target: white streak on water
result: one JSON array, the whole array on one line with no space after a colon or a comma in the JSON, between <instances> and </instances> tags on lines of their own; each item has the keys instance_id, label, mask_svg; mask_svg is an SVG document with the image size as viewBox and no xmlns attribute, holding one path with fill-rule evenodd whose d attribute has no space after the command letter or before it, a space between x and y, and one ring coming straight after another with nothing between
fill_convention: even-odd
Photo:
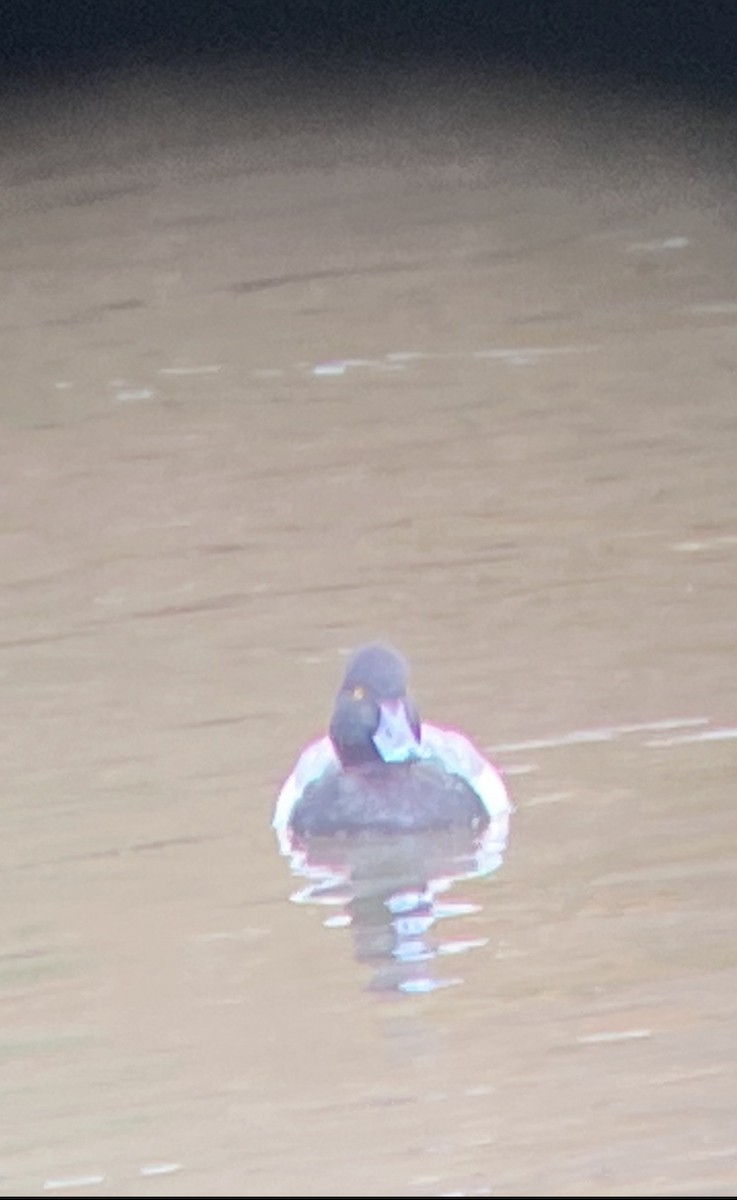
<instances>
[{"instance_id":1,"label":"white streak on water","mask_svg":"<svg viewBox=\"0 0 737 1200\"><path fill-rule=\"evenodd\" d=\"M105 1176L100 1174L65 1178L67 1179L49 1179L44 1182L43 1187L44 1190L53 1190L101 1185L105 1180Z\"/></svg>"},{"instance_id":2,"label":"white streak on water","mask_svg":"<svg viewBox=\"0 0 737 1200\"><path fill-rule=\"evenodd\" d=\"M398 990L408 994L425 994L448 987L457 986L464 982L459 978L437 979L423 977L415 979L411 979L403 981L398 984Z\"/></svg>"},{"instance_id":3,"label":"white streak on water","mask_svg":"<svg viewBox=\"0 0 737 1200\"><path fill-rule=\"evenodd\" d=\"M437 949L438 956L450 956L467 952L469 950L477 948L482 948L488 944L489 938L477 938L477 939L455 940L457 941L441 943Z\"/></svg>"},{"instance_id":4,"label":"white streak on water","mask_svg":"<svg viewBox=\"0 0 737 1200\"><path fill-rule=\"evenodd\" d=\"M737 535L722 535L716 537L699 541L686 541L674 543L671 548L676 551L682 552L693 553L720 547L721 546L732 546L737 545Z\"/></svg>"},{"instance_id":5,"label":"white streak on water","mask_svg":"<svg viewBox=\"0 0 737 1200\"><path fill-rule=\"evenodd\" d=\"M462 916L475 915L482 911L482 906L471 902L453 901L436 904L433 910L433 919L437 920Z\"/></svg>"},{"instance_id":6,"label":"white streak on water","mask_svg":"<svg viewBox=\"0 0 737 1200\"><path fill-rule=\"evenodd\" d=\"M667 747L686 744L737 739L737 727L729 727L703 731L698 733L677 737L653 739L647 741L645 745L652 748Z\"/></svg>"},{"instance_id":7,"label":"white streak on water","mask_svg":"<svg viewBox=\"0 0 737 1200\"><path fill-rule=\"evenodd\" d=\"M352 919L350 915L346 914L341 914L332 917L326 918L323 922L324 927L329 928L343 928L350 927L352 923Z\"/></svg>"},{"instance_id":8,"label":"white streak on water","mask_svg":"<svg viewBox=\"0 0 737 1200\"><path fill-rule=\"evenodd\" d=\"M603 742L611 740L616 736L615 732L609 728L604 730L576 731L552 737L513 743L506 743L484 748L490 753L511 753L519 751L535 750L560 747L574 744Z\"/></svg>"},{"instance_id":9,"label":"white streak on water","mask_svg":"<svg viewBox=\"0 0 737 1200\"><path fill-rule=\"evenodd\" d=\"M336 376L343 375L346 370L346 366L345 362L334 362L332 363L324 363L316 365L312 368L312 373L316 376Z\"/></svg>"},{"instance_id":10,"label":"white streak on water","mask_svg":"<svg viewBox=\"0 0 737 1200\"><path fill-rule=\"evenodd\" d=\"M622 1031L604 1032L588 1035L581 1036L576 1039L578 1043L584 1045L606 1043L613 1043L630 1040L637 1040L650 1038L653 1035L651 1029L634 1029Z\"/></svg>"},{"instance_id":11,"label":"white streak on water","mask_svg":"<svg viewBox=\"0 0 737 1200\"><path fill-rule=\"evenodd\" d=\"M183 376L213 374L219 373L223 369L221 365L202 365L204 366L178 367L168 367L160 368L158 372L160 375L177 376Z\"/></svg>"},{"instance_id":12,"label":"white streak on water","mask_svg":"<svg viewBox=\"0 0 737 1200\"><path fill-rule=\"evenodd\" d=\"M693 718L676 718L657 721L608 726L595 729L574 731L551 737L512 743L505 743L484 747L488 753L514 753L520 751L534 750L561 747L571 745L611 741L621 735L632 733L666 731L674 729L691 728L709 724L709 718L697 717Z\"/></svg>"},{"instance_id":13,"label":"white streak on water","mask_svg":"<svg viewBox=\"0 0 737 1200\"><path fill-rule=\"evenodd\" d=\"M694 727L709 724L709 718L702 717L686 718L666 719L658 721L617 726L613 728L615 733L623 734L650 731L655 731Z\"/></svg>"},{"instance_id":14,"label":"white streak on water","mask_svg":"<svg viewBox=\"0 0 737 1200\"><path fill-rule=\"evenodd\" d=\"M145 387L140 389L123 389L116 392L115 396L115 400L122 403L146 400L152 399L156 393L151 389Z\"/></svg>"},{"instance_id":15,"label":"white streak on water","mask_svg":"<svg viewBox=\"0 0 737 1200\"><path fill-rule=\"evenodd\" d=\"M535 797L525 803L524 807L526 808L563 802L571 800L575 798L572 792L559 791Z\"/></svg>"},{"instance_id":16,"label":"white streak on water","mask_svg":"<svg viewBox=\"0 0 737 1200\"><path fill-rule=\"evenodd\" d=\"M591 353L600 349L599 345L593 344L576 345L523 347L516 347L478 350L472 353L473 359L496 359L504 361L509 360L516 362L525 361L531 361L541 357L563 355Z\"/></svg>"},{"instance_id":17,"label":"white streak on water","mask_svg":"<svg viewBox=\"0 0 737 1200\"><path fill-rule=\"evenodd\" d=\"M627 246L627 250L631 252L640 251L656 251L676 249L683 249L689 245L689 239L684 236L674 236L663 239L658 239L646 242L641 242L631 243Z\"/></svg>"},{"instance_id":18,"label":"white streak on water","mask_svg":"<svg viewBox=\"0 0 737 1200\"><path fill-rule=\"evenodd\" d=\"M409 351L390 352L378 359L350 358L322 361L314 364L306 363L295 364L298 370L307 370L314 376L343 376L350 368L369 368L380 371L397 371L416 363L454 359L491 360L514 366L533 364L545 357L591 353L601 348L595 344L570 345L557 346L533 346L488 348L462 353L453 353ZM171 374L177 369L167 369Z\"/></svg>"}]
</instances>

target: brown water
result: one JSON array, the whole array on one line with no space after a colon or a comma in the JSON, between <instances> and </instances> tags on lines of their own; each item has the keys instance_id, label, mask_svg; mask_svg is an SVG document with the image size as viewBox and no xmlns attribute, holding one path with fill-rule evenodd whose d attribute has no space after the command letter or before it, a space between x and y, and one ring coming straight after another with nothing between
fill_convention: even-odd
<instances>
[{"instance_id":1,"label":"brown water","mask_svg":"<svg viewBox=\"0 0 737 1200\"><path fill-rule=\"evenodd\" d=\"M737 833L733 798L736 756L734 700L737 537L737 249L729 129L690 111L569 93L526 79L494 91L395 78L342 98L316 86L291 108L275 82L151 73L6 103L0 177L2 804L0 1183L1 1194L191 1195L737 1195ZM463 985L422 996L376 995L348 930L324 928L324 909L287 902L296 886L268 828L276 789L303 743L323 726L345 650L370 635L392 638L414 661L413 688L426 715L461 726L508 768L517 809L505 864L491 878L464 884L457 897L479 908L446 920L450 935L482 943L452 964Z\"/></svg>"}]
</instances>

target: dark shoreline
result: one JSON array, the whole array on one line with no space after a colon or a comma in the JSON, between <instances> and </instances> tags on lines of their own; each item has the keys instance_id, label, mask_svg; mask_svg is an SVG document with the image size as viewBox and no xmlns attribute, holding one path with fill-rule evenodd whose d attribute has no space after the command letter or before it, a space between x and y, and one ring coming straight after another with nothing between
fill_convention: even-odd
<instances>
[{"instance_id":1,"label":"dark shoreline","mask_svg":"<svg viewBox=\"0 0 737 1200\"><path fill-rule=\"evenodd\" d=\"M366 66L399 65L489 72L530 68L584 81L592 76L608 78L615 85L669 89L715 101L731 100L737 91L737 74L734 70L737 35L737 10L684 0L644 2L640 0L594 5L578 0L542 0L525 4L518 0L346 0L198 0L143 0L138 4L101 0L94 4L73 0L62 6L10 0L0 12L0 64L6 85L19 78L107 70L122 66L231 59L250 65L269 64L283 76L285 88L298 88L305 67L339 74Z\"/></svg>"}]
</instances>

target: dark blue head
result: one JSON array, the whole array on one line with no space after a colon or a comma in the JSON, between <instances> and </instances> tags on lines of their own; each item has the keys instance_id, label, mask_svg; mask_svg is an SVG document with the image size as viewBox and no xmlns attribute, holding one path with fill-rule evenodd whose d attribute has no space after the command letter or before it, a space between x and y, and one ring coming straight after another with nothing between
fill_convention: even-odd
<instances>
[{"instance_id":1,"label":"dark blue head","mask_svg":"<svg viewBox=\"0 0 737 1200\"><path fill-rule=\"evenodd\" d=\"M370 643L359 648L349 659L330 723L330 738L343 767L356 766L376 762L401 762L416 756L419 750L420 722L415 706L407 694L407 664L400 654L388 646L377 643Z\"/></svg>"}]
</instances>

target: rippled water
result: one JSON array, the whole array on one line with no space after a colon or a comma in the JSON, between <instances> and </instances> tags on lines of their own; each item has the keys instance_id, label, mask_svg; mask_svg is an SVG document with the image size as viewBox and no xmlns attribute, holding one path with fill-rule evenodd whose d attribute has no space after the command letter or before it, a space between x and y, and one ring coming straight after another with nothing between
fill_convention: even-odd
<instances>
[{"instance_id":1,"label":"rippled water","mask_svg":"<svg viewBox=\"0 0 737 1200\"><path fill-rule=\"evenodd\" d=\"M446 893L458 882L486 877L501 865L508 837L508 819L506 815L492 823L480 839L463 829L422 835L310 839L305 850L291 854L292 871L311 880L291 896L294 902L340 906L343 911L324 920L327 927L350 928L357 961L375 964L369 986L375 990L389 990L404 993L428 992L463 981L461 976L438 972L436 960L488 944L486 938L438 940L435 926L440 919L480 912L480 904L447 899Z\"/></svg>"},{"instance_id":2,"label":"rippled water","mask_svg":"<svg viewBox=\"0 0 737 1200\"><path fill-rule=\"evenodd\" d=\"M395 78L339 101L318 89L293 108L248 78L130 76L5 105L6 147L0 166L2 595L2 797L0 1189L5 1194L443 1195L733 1195L737 1186L735 1035L737 827L734 822L737 276L730 127L690 111L568 93L529 79L484 88ZM343 862L333 882L292 878L269 829L274 798L300 747L323 727L345 650L377 635L400 644L414 664L413 689L427 718L460 726L505 767L517 809L502 866L437 892L430 881L453 874L442 861Z\"/></svg>"}]
</instances>

